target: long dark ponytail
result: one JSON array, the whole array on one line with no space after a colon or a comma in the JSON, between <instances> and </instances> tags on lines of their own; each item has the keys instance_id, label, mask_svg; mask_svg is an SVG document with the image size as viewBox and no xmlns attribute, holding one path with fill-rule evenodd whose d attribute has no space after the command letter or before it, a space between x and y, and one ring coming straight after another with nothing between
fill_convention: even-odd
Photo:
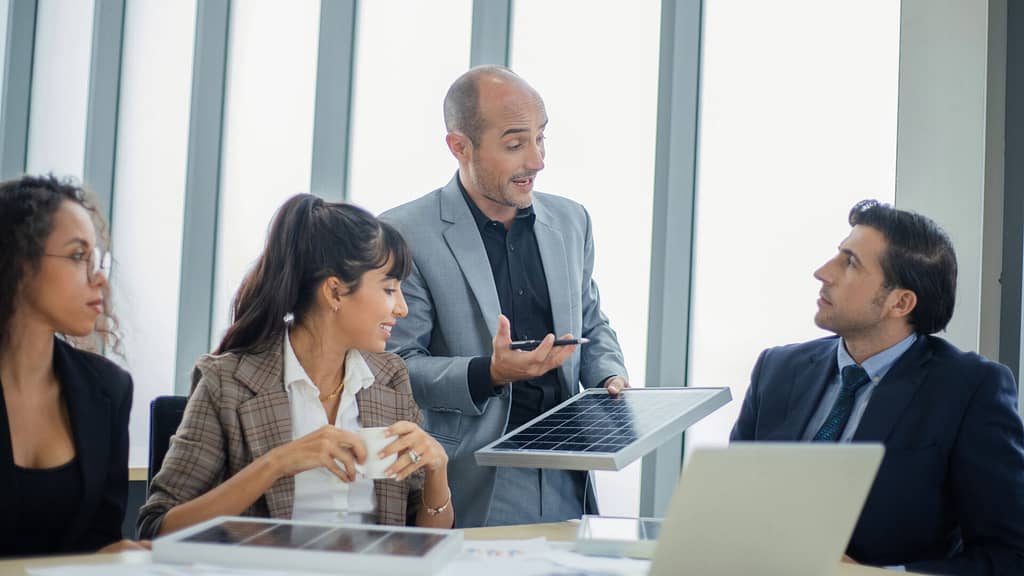
<instances>
[{"instance_id":1,"label":"long dark ponytail","mask_svg":"<svg viewBox=\"0 0 1024 576\"><path fill-rule=\"evenodd\" d=\"M388 276L401 280L408 276L412 263L407 245L395 229L361 208L345 203L330 203L310 194L299 194L288 199L277 211L270 227L264 250L251 271L247 274L234 298L232 306L232 322L215 353L260 353L280 344L286 326L285 315L292 314L295 322L300 324L315 300L316 291L325 279L336 276L351 292L358 289L361 278L367 271L381 268L391 260Z\"/></svg>"}]
</instances>

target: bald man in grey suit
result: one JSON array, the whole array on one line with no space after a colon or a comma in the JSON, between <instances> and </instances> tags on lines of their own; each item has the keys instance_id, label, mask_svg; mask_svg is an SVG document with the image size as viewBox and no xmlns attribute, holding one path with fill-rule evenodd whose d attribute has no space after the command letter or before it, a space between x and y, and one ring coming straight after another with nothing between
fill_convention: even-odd
<instances>
[{"instance_id":1,"label":"bald man in grey suit","mask_svg":"<svg viewBox=\"0 0 1024 576\"><path fill-rule=\"evenodd\" d=\"M408 364L414 396L424 412L425 427L449 452L449 478L459 527L558 521L597 511L591 481L586 473L572 471L482 467L475 463L473 452L578 392L581 387L604 386L613 394L630 385L619 345L601 306L597 287L592 278L594 251L590 217L582 206L570 200L533 191L534 178L544 165L544 131L548 119L540 95L518 76L502 66L475 67L455 81L445 99L446 142L460 168L448 185L381 215L403 233L414 253L414 270L403 286L410 314L394 327L388 349L401 355ZM583 346L553 346L554 334L584 336L591 342ZM544 339L533 351L510 350L511 340Z\"/></svg>"}]
</instances>

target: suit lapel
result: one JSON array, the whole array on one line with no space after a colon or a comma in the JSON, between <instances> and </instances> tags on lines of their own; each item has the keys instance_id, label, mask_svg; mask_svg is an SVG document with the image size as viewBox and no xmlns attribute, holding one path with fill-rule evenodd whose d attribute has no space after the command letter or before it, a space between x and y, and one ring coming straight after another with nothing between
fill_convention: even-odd
<instances>
[{"instance_id":1,"label":"suit lapel","mask_svg":"<svg viewBox=\"0 0 1024 576\"><path fill-rule=\"evenodd\" d=\"M106 471L109 465L112 411L109 397L99 387L91 386L82 372L86 367L74 362L68 345L58 341L54 348L54 367L67 403L78 464L83 476L83 498L70 529L65 532L65 544L72 541L89 528L86 524L91 518L101 496L107 476Z\"/></svg>"},{"instance_id":2,"label":"suit lapel","mask_svg":"<svg viewBox=\"0 0 1024 576\"><path fill-rule=\"evenodd\" d=\"M366 361L374 377L374 384L355 393L359 413L359 425L364 428L387 426L405 417L405 408L400 401L400 395L388 384L387 365L380 356L364 353L363 357ZM378 479L373 481L375 498L377 505L377 524L405 525L406 520L406 505L408 493L408 483L385 479Z\"/></svg>"},{"instance_id":3,"label":"suit lapel","mask_svg":"<svg viewBox=\"0 0 1024 576\"><path fill-rule=\"evenodd\" d=\"M561 335L572 331L572 303L569 298L572 292L569 280L568 265L565 244L562 234L551 220L543 204L535 198L534 209L536 216L534 230L544 269L551 304L553 325L556 335Z\"/></svg>"},{"instance_id":4,"label":"suit lapel","mask_svg":"<svg viewBox=\"0 0 1024 576\"><path fill-rule=\"evenodd\" d=\"M383 366L378 358L364 352L362 355L374 377L374 383L370 386L359 390L355 396L356 402L359 412L359 425L363 428L380 427L387 426L396 421L400 408L397 396L393 390L380 380Z\"/></svg>"},{"instance_id":5,"label":"suit lapel","mask_svg":"<svg viewBox=\"0 0 1024 576\"><path fill-rule=\"evenodd\" d=\"M791 380L784 421L773 431L766 435L763 440L788 441L799 441L812 415L820 403L823 394L829 381L837 371L836 347L840 341L837 337L834 345L814 352L808 357L806 363L797 367Z\"/></svg>"},{"instance_id":6,"label":"suit lapel","mask_svg":"<svg viewBox=\"0 0 1024 576\"><path fill-rule=\"evenodd\" d=\"M919 335L917 341L903 355L875 388L852 440L858 442L870 441L881 442L885 441L922 384L927 374L926 364L931 358L932 354L927 336Z\"/></svg>"},{"instance_id":7,"label":"suit lapel","mask_svg":"<svg viewBox=\"0 0 1024 576\"><path fill-rule=\"evenodd\" d=\"M252 460L256 460L271 450L292 440L292 428L290 404L283 382L283 359L281 346L275 346L264 353L243 355L236 370L237 381L244 383L255 393L253 397L241 403L238 410L242 431L251 454ZM265 495L270 516L274 518L286 518L291 516L294 500L294 477L286 476L275 482Z\"/></svg>"},{"instance_id":8,"label":"suit lapel","mask_svg":"<svg viewBox=\"0 0 1024 576\"><path fill-rule=\"evenodd\" d=\"M552 220L543 204L536 195L533 205L536 216L534 231L546 278L551 308L554 333L556 337L573 331L572 315L573 307L570 299L573 292L570 286L566 251L563 236ZM575 394L571 368L572 358L559 367L560 378L568 396ZM582 334L574 334L577 338Z\"/></svg>"},{"instance_id":9,"label":"suit lapel","mask_svg":"<svg viewBox=\"0 0 1024 576\"><path fill-rule=\"evenodd\" d=\"M497 319L501 309L488 257L475 221L459 189L456 175L441 191L441 219L450 224L443 234L446 242L465 278L477 302L491 335L497 332Z\"/></svg>"}]
</instances>

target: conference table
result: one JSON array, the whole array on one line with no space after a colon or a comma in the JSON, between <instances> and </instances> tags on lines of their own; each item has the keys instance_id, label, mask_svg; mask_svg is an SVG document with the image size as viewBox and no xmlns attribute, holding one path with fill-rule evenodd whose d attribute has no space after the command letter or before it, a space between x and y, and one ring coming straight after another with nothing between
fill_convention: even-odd
<instances>
[{"instance_id":1,"label":"conference table","mask_svg":"<svg viewBox=\"0 0 1024 576\"><path fill-rule=\"evenodd\" d=\"M27 573L27 569L68 565L97 564L151 564L150 552L138 551L112 554L71 555L29 559L20 559L0 561L0 576L20 576ZM574 540L578 524L571 522L559 523L464 529L465 540L517 540L543 537L556 542L565 542ZM835 576L883 576L910 573L899 573L877 568L841 563Z\"/></svg>"}]
</instances>

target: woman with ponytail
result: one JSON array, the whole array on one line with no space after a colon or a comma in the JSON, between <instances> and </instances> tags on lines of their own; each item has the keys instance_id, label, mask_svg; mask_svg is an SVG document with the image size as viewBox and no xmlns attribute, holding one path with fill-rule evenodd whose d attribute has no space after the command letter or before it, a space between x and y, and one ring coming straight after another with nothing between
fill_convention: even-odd
<instances>
[{"instance_id":1,"label":"woman with ponytail","mask_svg":"<svg viewBox=\"0 0 1024 576\"><path fill-rule=\"evenodd\" d=\"M139 516L139 533L147 537L166 534L220 515L243 515L308 520L451 527L454 519L447 479L447 457L441 445L418 426L422 419L411 392L406 366L398 356L383 352L393 324L408 312L399 286L412 267L408 249L398 232L360 208L303 194L289 198L274 217L263 253L238 290L233 303L233 322L214 353L200 358L193 372L191 394L181 423ZM385 426L394 440L377 454L383 458L398 455L381 479L373 480L359 472L368 455L359 429Z\"/></svg>"}]
</instances>

